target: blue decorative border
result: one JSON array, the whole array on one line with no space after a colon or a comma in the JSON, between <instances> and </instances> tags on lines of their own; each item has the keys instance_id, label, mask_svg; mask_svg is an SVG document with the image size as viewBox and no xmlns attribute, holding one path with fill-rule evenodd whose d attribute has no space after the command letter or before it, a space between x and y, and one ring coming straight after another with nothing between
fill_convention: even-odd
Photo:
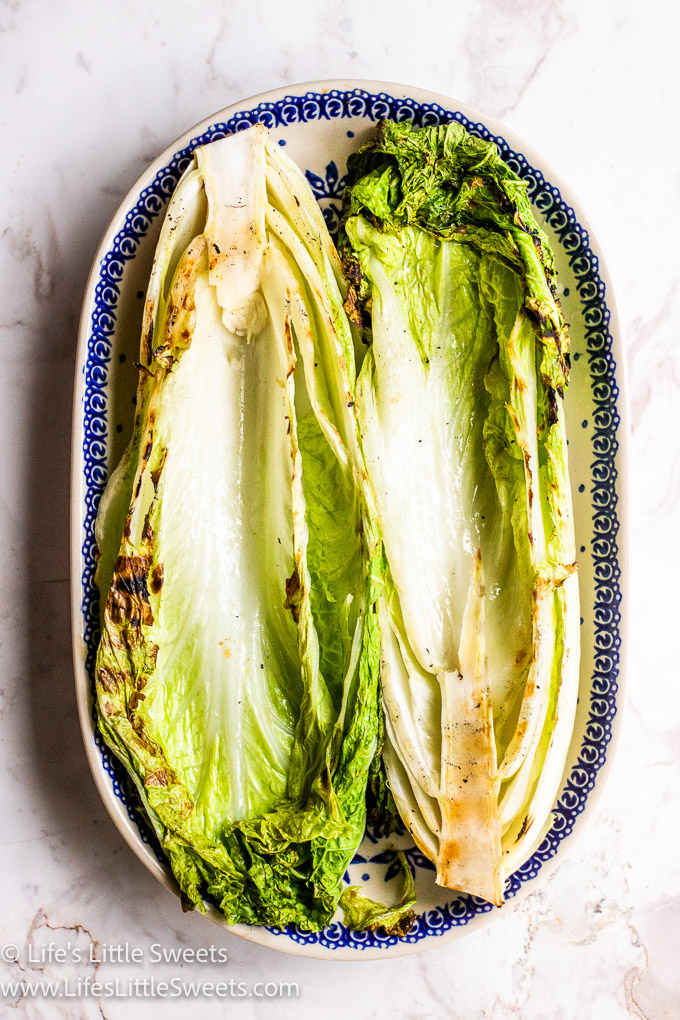
<instances>
[{"instance_id":1,"label":"blue decorative border","mask_svg":"<svg viewBox=\"0 0 680 1020\"><path fill-rule=\"evenodd\" d=\"M594 406L590 489L592 505L595 599L593 609L595 659L591 685L589 718L579 756L558 801L553 825L533 857L510 878L505 895L511 899L557 852L560 842L571 832L604 763L615 713L620 646L620 568L618 560L617 474L618 390L604 286L587 234L559 192L519 154L512 151L505 140L456 112L435 105L357 90L289 97L235 114L227 123L214 125L179 151L142 192L100 264L85 370L83 459L86 490L83 546L82 609L87 654L86 665L93 684L95 655L99 637L99 600L94 582L95 560L94 524L98 506L107 480L107 381L120 288L125 263L133 259L153 220L162 213L195 147L260 122L275 129L298 123L349 118L409 120L416 126L457 121L474 134L496 143L504 160L527 182L529 197L557 234L574 275L586 331L585 336ZM461 894L444 906L422 913L404 940L371 932L353 932L337 921L320 933L278 932L300 943L315 943L330 948L389 948L401 940L411 944L468 923L475 915L494 909L486 902ZM97 731L95 738L117 797L123 801L144 842L150 843L165 862L144 819L140 817L126 788L124 769L108 751ZM335 164L328 164L325 182L315 175L308 175L318 199L336 199L341 185ZM325 213L332 227L337 210L330 206ZM415 856L411 865L423 866Z\"/></svg>"}]
</instances>

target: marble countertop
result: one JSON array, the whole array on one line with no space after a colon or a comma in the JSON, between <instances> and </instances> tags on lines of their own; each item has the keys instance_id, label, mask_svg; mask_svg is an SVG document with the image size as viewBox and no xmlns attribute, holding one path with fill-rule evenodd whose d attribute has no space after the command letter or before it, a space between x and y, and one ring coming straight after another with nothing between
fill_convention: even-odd
<instances>
[{"instance_id":1,"label":"marble countertop","mask_svg":"<svg viewBox=\"0 0 680 1020\"><path fill-rule=\"evenodd\" d=\"M341 1L227 4L212 0L102 3L98 0L4 0L0 5L0 55L2 140L0 362L0 947L0 982L18 973L9 947L72 946L86 959L92 946L138 946L146 960L83 966L78 973L106 980L148 976L155 946L227 953L229 962L183 963L183 979L298 982L299 998L192 999L191 1018L335 1016L425 1018L657 1018L678 1016L680 939L678 619L680 434L671 417L680 402L680 317L677 242L680 235L680 139L671 118L680 90L676 37L680 22L662 3L513 0L461 5L425 0L419 6ZM571 185L599 234L617 288L628 367L631 424L629 639L625 717L617 761L595 815L575 847L543 888L478 932L415 957L362 965L294 959L244 942L195 915L185 915L129 850L100 803L82 748L72 678L68 586L68 492L72 383L79 308L89 268L103 229L136 177L178 134L217 109L267 88L325 77L359 77L410 82L466 101L525 137ZM18 1018L187 1017L187 1000L110 997L51 1001L14 997L0 1014ZM30 969L48 976L63 975L56 960L38 959Z\"/></svg>"}]
</instances>

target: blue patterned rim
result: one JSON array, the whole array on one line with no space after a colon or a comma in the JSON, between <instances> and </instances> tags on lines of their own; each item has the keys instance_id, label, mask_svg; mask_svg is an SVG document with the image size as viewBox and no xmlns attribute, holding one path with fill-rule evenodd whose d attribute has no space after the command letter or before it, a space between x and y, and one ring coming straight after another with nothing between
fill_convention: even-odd
<instances>
[{"instance_id":1,"label":"blue patterned rim","mask_svg":"<svg viewBox=\"0 0 680 1020\"><path fill-rule=\"evenodd\" d=\"M94 689L94 665L99 636L99 601L94 581L95 559L94 522L107 477L108 400L106 390L121 282L126 262L133 259L153 220L162 214L195 147L261 122L271 129L315 121L354 118L406 120L418 126L457 121L475 135L496 143L504 160L527 182L531 200L555 232L574 274L583 317L594 410L590 486L593 530L591 548L594 577L594 668L591 681L589 716L577 763L569 775L554 812L554 824L533 856L508 880L505 897L512 898L553 857L583 811L605 759L615 714L620 648L620 570L617 539L619 530L616 457L619 446L618 389L604 285L588 236L558 190L502 139L463 115L437 105L357 89L291 96L234 114L226 123L216 123L178 152L142 192L100 263L85 368L83 461L85 484L82 591L83 633L87 649L86 668ZM445 906L422 913L404 940L371 932L353 932L337 921L320 933L270 929L274 934L332 949L388 948L398 943L415 943L429 936L439 936L493 909L487 902L459 894ZM116 796L123 802L144 843L151 844L164 867L168 865L146 821L137 810L124 771L95 730L95 740ZM308 171L311 186L323 205L329 228L335 229L343 182L334 163L327 164L325 180ZM412 868L429 865L418 851L408 852ZM384 853L367 859L357 854L353 863L384 863Z\"/></svg>"}]
</instances>

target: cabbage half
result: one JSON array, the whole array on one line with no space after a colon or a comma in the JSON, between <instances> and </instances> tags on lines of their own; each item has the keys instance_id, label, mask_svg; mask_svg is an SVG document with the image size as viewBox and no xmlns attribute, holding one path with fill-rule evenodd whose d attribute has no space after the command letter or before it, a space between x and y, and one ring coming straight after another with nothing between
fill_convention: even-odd
<instances>
[{"instance_id":1,"label":"cabbage half","mask_svg":"<svg viewBox=\"0 0 680 1020\"><path fill-rule=\"evenodd\" d=\"M318 929L330 920L341 896L343 875L365 830L367 778L375 763L381 730L377 588L382 582L382 549L373 538L354 473L361 461L354 403L355 376L352 334L342 305L347 292L337 254L306 180L259 126L200 148L174 193L162 227L145 305L135 432L102 500L97 523L98 573L103 608L102 635L96 663L96 697L100 730L133 779L142 806L178 881L186 908L202 908L207 893L229 921ZM411 915L412 895L390 913L364 901L358 925L403 927Z\"/></svg>"},{"instance_id":2,"label":"cabbage half","mask_svg":"<svg viewBox=\"0 0 680 1020\"><path fill-rule=\"evenodd\" d=\"M414 131L408 124L381 123L376 139L349 159L349 182L340 245L346 275L352 284L345 306L369 344L357 383L357 404L373 520L382 535L388 565L385 590L377 602L381 629L381 674L387 736L383 759L397 807L417 845L436 865L438 883L501 904L505 879L531 855L549 827L571 737L578 688L579 606L563 398L568 372L567 331L556 295L553 259L546 237L538 228L522 182L499 157L495 146L473 137L456 123Z\"/></svg>"}]
</instances>

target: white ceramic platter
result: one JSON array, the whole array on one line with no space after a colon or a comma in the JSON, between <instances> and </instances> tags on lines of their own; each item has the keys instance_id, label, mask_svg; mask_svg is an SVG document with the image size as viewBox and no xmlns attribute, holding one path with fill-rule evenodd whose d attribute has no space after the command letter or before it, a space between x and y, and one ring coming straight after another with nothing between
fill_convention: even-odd
<instances>
[{"instance_id":1,"label":"white ceramic platter","mask_svg":"<svg viewBox=\"0 0 680 1020\"><path fill-rule=\"evenodd\" d=\"M510 879L506 909L545 879L568 848L599 793L611 761L621 687L622 512L625 508L625 408L619 326L608 274L594 236L569 189L523 141L452 99L415 88L379 82L350 80L309 83L263 94L225 109L186 133L154 162L131 189L108 228L93 264L82 309L75 389L72 466L72 600L75 673L82 730L93 775L111 817L136 854L162 883L177 892L173 877L127 798L121 770L99 739L94 722L92 669L98 634L98 607L94 583L94 517L109 471L117 462L131 432L141 318L146 286L164 209L194 146L262 121L307 174L332 230L337 224L347 154L368 139L380 117L407 119L418 125L455 119L474 132L497 143L503 156L528 183L530 197L553 246L560 280L560 295L572 336L572 375L566 401L583 619L580 697L573 739L552 829L531 859ZM404 848L416 875L418 921L405 939L349 931L337 920L321 934L285 933L241 925L230 929L240 936L284 952L320 958L365 959L411 953L457 937L495 917L497 907L436 887L432 867L405 835L378 842L367 835L349 871L351 880L385 903L400 894L393 848ZM208 904L208 917L225 925L219 912Z\"/></svg>"}]
</instances>

